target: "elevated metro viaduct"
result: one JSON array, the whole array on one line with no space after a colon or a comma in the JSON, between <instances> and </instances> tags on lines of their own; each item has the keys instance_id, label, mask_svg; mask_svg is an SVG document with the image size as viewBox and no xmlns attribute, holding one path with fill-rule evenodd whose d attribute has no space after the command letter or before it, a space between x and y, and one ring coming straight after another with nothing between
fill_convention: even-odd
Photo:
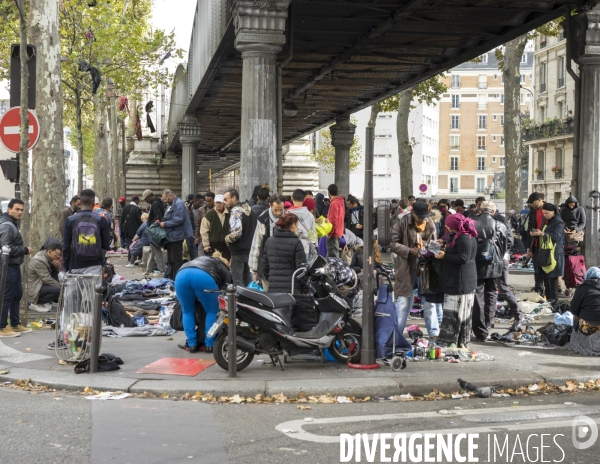
<instances>
[{"instance_id":1,"label":"elevated metro viaduct","mask_svg":"<svg viewBox=\"0 0 600 464\"><path fill-rule=\"evenodd\" d=\"M335 179L342 195L347 195L349 187L349 152L355 129L350 120L351 114L505 43L552 20L576 11L569 36L571 59L579 65L576 118L576 159L579 183L572 189L586 208L590 225L586 237L586 254L589 263L599 263L600 190L600 8L595 1L567 0L198 0L187 63L178 67L172 92L168 125L168 151L182 156L182 193L197 192L197 172L204 176L240 163L241 199L249 198L254 186L265 182L281 187L282 175L281 146L332 123L332 144L336 151ZM283 116L282 107L298 110L294 117Z\"/></svg>"}]
</instances>

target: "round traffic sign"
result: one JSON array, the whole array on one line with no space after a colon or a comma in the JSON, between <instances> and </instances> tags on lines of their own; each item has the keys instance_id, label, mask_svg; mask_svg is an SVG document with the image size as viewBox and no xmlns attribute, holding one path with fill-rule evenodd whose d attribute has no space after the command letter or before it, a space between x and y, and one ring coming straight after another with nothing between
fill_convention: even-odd
<instances>
[{"instance_id":1,"label":"round traffic sign","mask_svg":"<svg viewBox=\"0 0 600 464\"><path fill-rule=\"evenodd\" d=\"M0 121L0 141L8 151L15 153L19 153L20 133L20 126L21 120L19 107L15 107L6 112ZM28 150L32 149L36 144L39 138L40 131L39 122L35 114L29 109L29 139Z\"/></svg>"},{"instance_id":2,"label":"round traffic sign","mask_svg":"<svg viewBox=\"0 0 600 464\"><path fill-rule=\"evenodd\" d=\"M423 193L427 192L428 188L427 184L423 183L419 185L419 190L422 194Z\"/></svg>"}]
</instances>

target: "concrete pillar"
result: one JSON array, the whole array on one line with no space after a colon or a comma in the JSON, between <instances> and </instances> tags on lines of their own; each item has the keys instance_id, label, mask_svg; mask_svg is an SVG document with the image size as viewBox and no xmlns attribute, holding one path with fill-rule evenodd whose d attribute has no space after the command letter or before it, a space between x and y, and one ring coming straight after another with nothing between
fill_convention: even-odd
<instances>
[{"instance_id":1,"label":"concrete pillar","mask_svg":"<svg viewBox=\"0 0 600 464\"><path fill-rule=\"evenodd\" d=\"M343 196L347 198L349 194L350 164L350 149L353 144L356 126L350 122L350 116L336 119L336 124L330 127L331 135L331 143L335 150L335 183L338 187L338 195Z\"/></svg>"},{"instance_id":2,"label":"concrete pillar","mask_svg":"<svg viewBox=\"0 0 600 464\"><path fill-rule=\"evenodd\" d=\"M580 120L579 128L580 144L580 174L579 172L581 198L578 198L579 204L585 208L587 219L585 231L585 255L588 266L596 266L600 261L600 144L600 101L598 97L600 93L600 31L598 26L600 22L600 7L596 6L585 14L587 21L580 17L582 23L586 28L585 35L580 38L586 42L583 46L583 54L579 55L578 59L581 83Z\"/></svg>"},{"instance_id":3,"label":"concrete pillar","mask_svg":"<svg viewBox=\"0 0 600 464\"><path fill-rule=\"evenodd\" d=\"M251 0L235 0L232 10L236 32L235 48L243 54L240 156L240 200L250 199L254 186L269 183L272 189L276 189L277 173L277 130L276 95L277 91L276 58L286 41L285 28L290 0L282 0L258 2Z\"/></svg>"},{"instance_id":4,"label":"concrete pillar","mask_svg":"<svg viewBox=\"0 0 600 464\"><path fill-rule=\"evenodd\" d=\"M182 144L182 187L181 185L182 197L185 198L189 193L197 194L197 151L200 140L200 125L196 119L187 114L179 125L180 137L180 141Z\"/></svg>"}]
</instances>

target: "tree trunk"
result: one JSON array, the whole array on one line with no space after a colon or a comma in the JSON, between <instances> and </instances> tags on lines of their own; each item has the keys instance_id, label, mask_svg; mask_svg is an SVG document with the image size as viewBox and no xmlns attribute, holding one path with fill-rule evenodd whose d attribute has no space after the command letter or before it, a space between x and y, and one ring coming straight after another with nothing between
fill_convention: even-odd
<instances>
[{"instance_id":1,"label":"tree trunk","mask_svg":"<svg viewBox=\"0 0 600 464\"><path fill-rule=\"evenodd\" d=\"M34 250L39 250L44 241L50 237L59 237L58 213L66 206L66 197L64 156L63 111L60 49L58 23L58 2L54 0L32 0L30 20L32 42L37 46L36 97L36 110L40 124L40 136L37 146L33 149L32 184L32 205L30 245Z\"/></svg>"},{"instance_id":2,"label":"tree trunk","mask_svg":"<svg viewBox=\"0 0 600 464\"><path fill-rule=\"evenodd\" d=\"M408 128L408 124L414 87L414 86L401 92L398 105L398 112L396 124L398 146L399 160L400 176L401 198L408 198L408 196L413 195L413 168L412 164L413 150L412 143L410 139Z\"/></svg>"},{"instance_id":3,"label":"tree trunk","mask_svg":"<svg viewBox=\"0 0 600 464\"><path fill-rule=\"evenodd\" d=\"M27 48L27 20L25 6L23 0L17 0L16 4L19 10L20 28L20 72L21 76L20 99L20 120L21 118L19 153L18 157L20 173L19 174L19 183L15 187L15 196L21 199L24 203L24 212L20 224L20 229L24 245L28 247L29 241L30 218L29 211L29 165L28 154L29 134L28 113L29 73L28 64L29 58ZM28 322L28 305L26 299L22 297L20 305L20 321L22 325L27 326ZM21 271L23 276L24 294L26 294L27 272L27 258L21 267ZM16 195L19 190L21 195Z\"/></svg>"},{"instance_id":4,"label":"tree trunk","mask_svg":"<svg viewBox=\"0 0 600 464\"><path fill-rule=\"evenodd\" d=\"M109 153L109 143L107 129L107 112L105 99L97 94L95 97L95 141L94 164L94 190L97 197L101 200L109 194L109 178L111 167Z\"/></svg>"},{"instance_id":5,"label":"tree trunk","mask_svg":"<svg viewBox=\"0 0 600 464\"><path fill-rule=\"evenodd\" d=\"M120 173L119 152L118 143L117 120L116 101L116 97L112 96L109 98L110 103L110 108L109 112L110 118L109 122L110 126L110 148L112 163L113 182L111 194L115 203L115 212L116 210L116 204L120 195Z\"/></svg>"},{"instance_id":6,"label":"tree trunk","mask_svg":"<svg viewBox=\"0 0 600 464\"><path fill-rule=\"evenodd\" d=\"M375 103L377 104L372 105L371 108L371 113L368 125L368 127L373 127L371 128L375 129L377 120L377 117L381 110L380 109L379 104Z\"/></svg>"},{"instance_id":7,"label":"tree trunk","mask_svg":"<svg viewBox=\"0 0 600 464\"><path fill-rule=\"evenodd\" d=\"M528 38L524 35L506 43L504 51L504 66L502 71L504 80L504 109L505 167L506 210L514 210L519 211L523 205L522 189L521 136L520 101L520 63Z\"/></svg>"},{"instance_id":8,"label":"tree trunk","mask_svg":"<svg viewBox=\"0 0 600 464\"><path fill-rule=\"evenodd\" d=\"M80 82L77 81L75 92L75 109L76 123L77 145L78 153L77 192L80 192L84 187L83 181L84 171L84 150L82 128L82 112L81 91Z\"/></svg>"}]
</instances>

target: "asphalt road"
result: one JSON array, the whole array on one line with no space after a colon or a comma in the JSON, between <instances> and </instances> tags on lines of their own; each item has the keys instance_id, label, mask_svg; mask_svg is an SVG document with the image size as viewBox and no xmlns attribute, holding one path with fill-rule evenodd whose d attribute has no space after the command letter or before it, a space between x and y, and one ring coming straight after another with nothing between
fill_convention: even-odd
<instances>
[{"instance_id":1,"label":"asphalt road","mask_svg":"<svg viewBox=\"0 0 600 464\"><path fill-rule=\"evenodd\" d=\"M543 462L587 463L598 462L599 441L586 450L574 448L572 438L574 417L584 415L591 420L575 428L578 442L585 442L594 432L595 423L600 421L600 393L549 395L525 397L454 400L431 402L373 402L353 404L310 405L311 410L299 410L295 404L225 404L209 405L195 402L128 398L115 401L90 401L81 396L52 393L32 393L0 388L0 460L3 464L54 463L215 463L340 463L339 434L367 433L366 446L370 448L374 434L391 433L386 442L392 448L382 457L395 458L394 434L403 434L406 438L406 462L426 462L422 446L425 440L415 433L441 433L445 443L451 433L455 442L459 433L471 434L471 441L479 448L468 450L469 435L448 451L453 453L449 460L436 435L431 440L433 462L476 462ZM365 442L361 444L360 460L353 454L350 462L383 462L378 439L373 460L366 458ZM403 455L399 451L398 458L402 462ZM398 438L398 447L404 443Z\"/></svg>"}]
</instances>

